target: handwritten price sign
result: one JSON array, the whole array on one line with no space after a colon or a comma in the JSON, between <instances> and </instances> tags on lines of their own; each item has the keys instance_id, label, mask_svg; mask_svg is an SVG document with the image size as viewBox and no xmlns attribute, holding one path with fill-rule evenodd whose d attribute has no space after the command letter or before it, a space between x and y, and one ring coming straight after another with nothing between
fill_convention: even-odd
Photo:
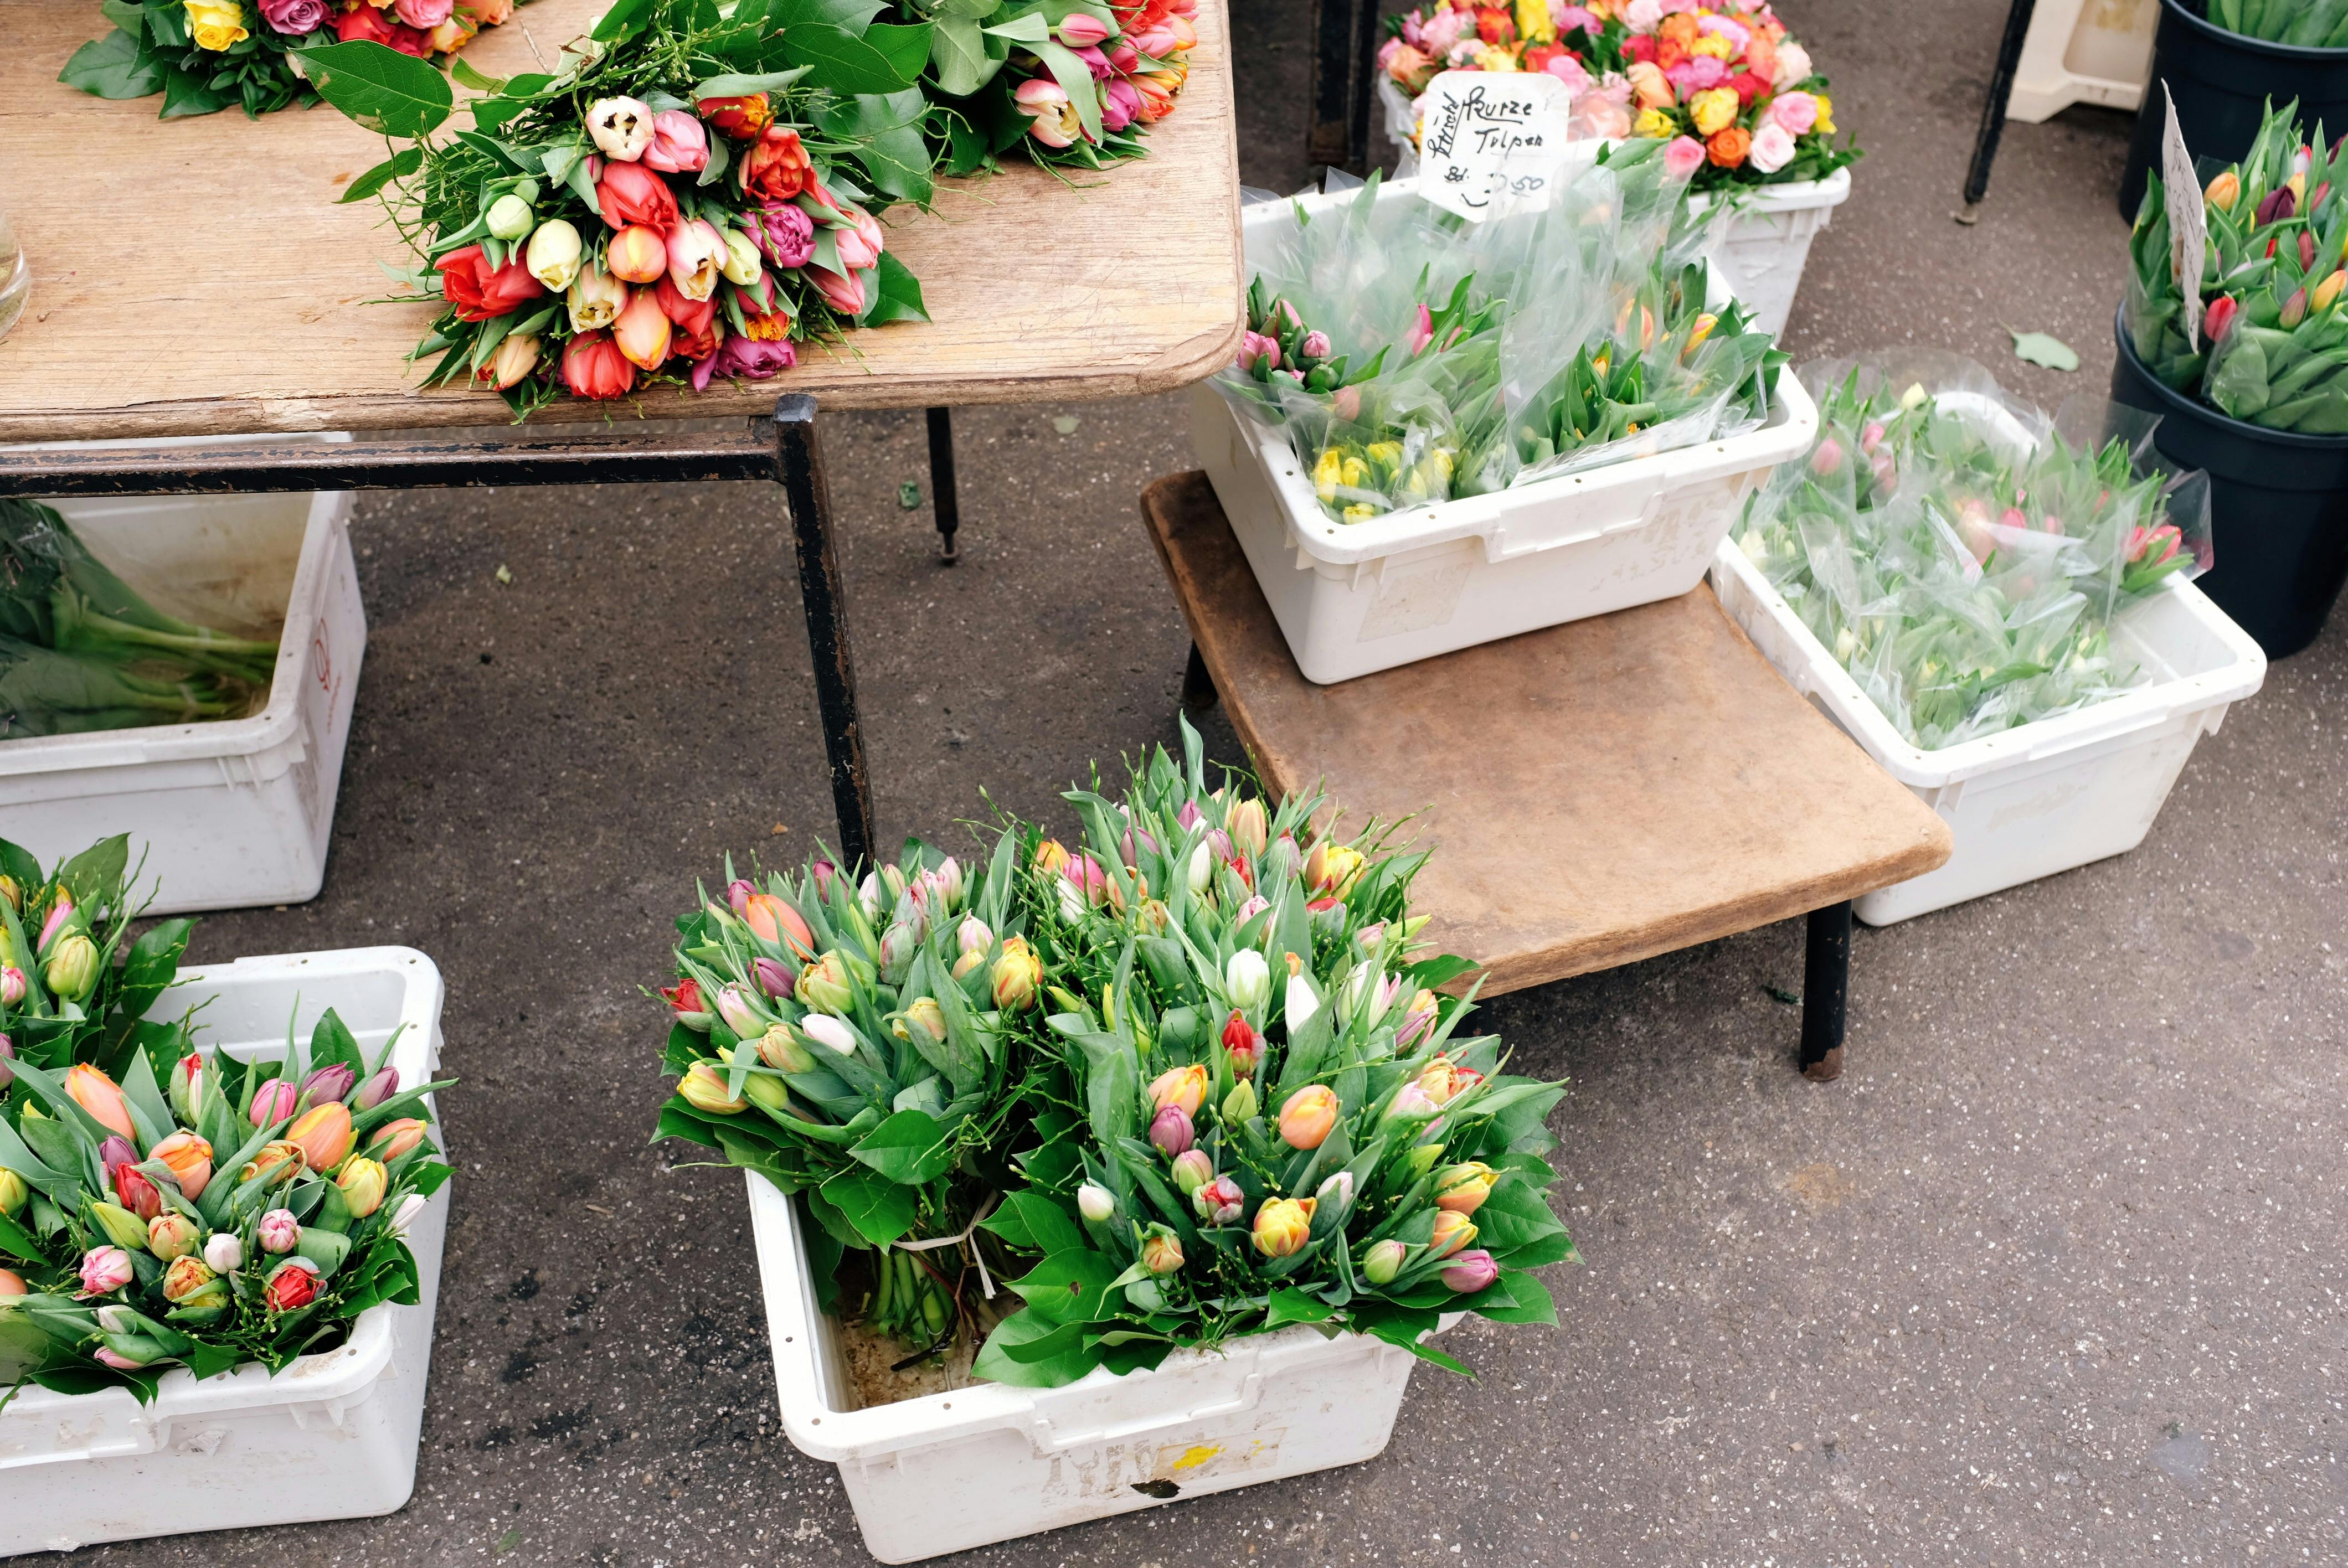
<instances>
[{"instance_id":1,"label":"handwritten price sign","mask_svg":"<svg viewBox=\"0 0 2348 1568\"><path fill-rule=\"evenodd\" d=\"M1420 192L1427 200L1475 221L1543 209L1550 204L1563 178L1570 94L1561 79L1541 73L1497 73L1457 71L1436 75L1420 101L1422 159Z\"/></svg>"}]
</instances>

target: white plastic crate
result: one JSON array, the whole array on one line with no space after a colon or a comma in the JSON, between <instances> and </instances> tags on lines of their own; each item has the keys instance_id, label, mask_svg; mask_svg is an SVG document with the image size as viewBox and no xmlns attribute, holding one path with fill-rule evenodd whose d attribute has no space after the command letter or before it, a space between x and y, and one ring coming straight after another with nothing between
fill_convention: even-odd
<instances>
[{"instance_id":1,"label":"white plastic crate","mask_svg":"<svg viewBox=\"0 0 2348 1568\"><path fill-rule=\"evenodd\" d=\"M2160 9L2159 0L2040 0L2033 13L2008 102L2007 118L2031 123L2043 122L2074 103L2085 102L2131 112L2139 108L2149 76Z\"/></svg>"},{"instance_id":2,"label":"white plastic crate","mask_svg":"<svg viewBox=\"0 0 2348 1568\"><path fill-rule=\"evenodd\" d=\"M1787 680L1952 826L1954 851L1940 869L1857 898L1854 912L1869 926L1884 926L2128 851L2143 841L2201 734L2216 733L2230 705L2260 689L2267 662L2258 645L2191 583L2177 579L2123 610L2112 621L2112 651L2153 674L2152 682L2083 709L1928 753L1909 744L1731 538L1720 544L1710 580L1724 608Z\"/></svg>"},{"instance_id":3,"label":"white plastic crate","mask_svg":"<svg viewBox=\"0 0 2348 1568\"><path fill-rule=\"evenodd\" d=\"M886 1563L906 1563L1196 1496L1365 1460L1387 1446L1415 1357L1395 1345L1354 1334L1327 1338L1303 1327L1233 1340L1220 1353L1177 1352L1158 1369L1117 1377L1102 1370L1062 1389L1031 1389L988 1383L868 1409L856 1409L832 1319L819 1310L794 1204L759 1175L748 1173L747 1185L784 1430L799 1450L837 1465L871 1554Z\"/></svg>"},{"instance_id":4,"label":"white plastic crate","mask_svg":"<svg viewBox=\"0 0 2348 1568\"><path fill-rule=\"evenodd\" d=\"M133 833L133 861L145 855L141 884L160 883L152 914L304 902L319 891L366 631L347 529L350 493L321 493L61 499L51 502L102 560L160 610L231 630L265 636L283 619L279 659L266 709L246 719L0 741L0 832L48 863L118 832Z\"/></svg>"},{"instance_id":5,"label":"white plastic crate","mask_svg":"<svg viewBox=\"0 0 2348 1568\"><path fill-rule=\"evenodd\" d=\"M1736 297L1752 313L1756 324L1774 337L1781 337L1787 325L1813 240L1831 220L1833 210L1848 200L1852 184L1848 166L1826 179L1762 186L1739 199L1712 257ZM1396 178L1415 177L1418 165L1414 103L1392 78L1380 72L1376 79L1387 132L1397 151ZM1712 197L1695 197L1692 204L1698 212L1708 209Z\"/></svg>"},{"instance_id":6,"label":"white plastic crate","mask_svg":"<svg viewBox=\"0 0 2348 1568\"><path fill-rule=\"evenodd\" d=\"M376 1307L362 1316L341 1348L301 1359L274 1378L256 1365L201 1382L184 1368L166 1374L152 1404L142 1407L125 1390L69 1397L28 1386L0 1411L0 1556L167 1534L381 1514L402 1507L413 1487L451 1183L435 1194L408 1232L420 1278L420 1304ZM188 969L149 1016L171 1020L205 996L216 999L198 1015L200 1043L243 1058L281 1056L297 996L304 1031L331 1005L370 1054L405 1023L392 1059L405 1087L430 1081L438 1061L443 985L432 960L412 948L390 947L255 958ZM434 1141L445 1148L436 1113L428 1112Z\"/></svg>"}]
</instances>

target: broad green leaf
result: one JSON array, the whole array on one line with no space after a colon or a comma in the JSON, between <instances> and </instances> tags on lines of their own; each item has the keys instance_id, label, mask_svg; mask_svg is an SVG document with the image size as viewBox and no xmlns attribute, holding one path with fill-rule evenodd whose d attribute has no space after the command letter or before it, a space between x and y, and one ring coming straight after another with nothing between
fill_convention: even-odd
<instances>
[{"instance_id":1,"label":"broad green leaf","mask_svg":"<svg viewBox=\"0 0 2348 1568\"><path fill-rule=\"evenodd\" d=\"M697 100L715 97L741 97L766 92L774 92L793 85L808 73L809 67L799 67L788 70L751 74L728 74L713 77L695 85L694 95Z\"/></svg>"},{"instance_id":2,"label":"broad green leaf","mask_svg":"<svg viewBox=\"0 0 2348 1568\"><path fill-rule=\"evenodd\" d=\"M2065 372L2078 370L2080 363L2077 354L2068 344L2053 335L2040 333L2020 333L2009 328L2016 357L2026 362Z\"/></svg>"},{"instance_id":3,"label":"broad green leaf","mask_svg":"<svg viewBox=\"0 0 2348 1568\"><path fill-rule=\"evenodd\" d=\"M873 280L878 285L862 323L865 326L876 326L897 321L929 321L919 280L892 251L882 252Z\"/></svg>"},{"instance_id":4,"label":"broad green leaf","mask_svg":"<svg viewBox=\"0 0 2348 1568\"><path fill-rule=\"evenodd\" d=\"M1508 1323L1536 1323L1555 1326L1559 1321L1553 1297L1539 1278L1528 1272L1509 1271L1491 1289L1496 1292L1505 1286L1511 1300L1508 1305L1487 1304L1483 1297L1492 1292L1480 1293L1461 1305L1493 1321Z\"/></svg>"},{"instance_id":5,"label":"broad green leaf","mask_svg":"<svg viewBox=\"0 0 2348 1568\"><path fill-rule=\"evenodd\" d=\"M919 1110L904 1110L891 1115L849 1151L853 1157L891 1181L908 1186L920 1186L936 1179L951 1167L954 1152L944 1130L933 1117Z\"/></svg>"},{"instance_id":6,"label":"broad green leaf","mask_svg":"<svg viewBox=\"0 0 2348 1568\"><path fill-rule=\"evenodd\" d=\"M1118 1266L1106 1255L1087 1249L1062 1251L1049 1255L1028 1274L1010 1284L1038 1317L1056 1323L1086 1322L1101 1317L1108 1289L1119 1272Z\"/></svg>"},{"instance_id":7,"label":"broad green leaf","mask_svg":"<svg viewBox=\"0 0 2348 1568\"><path fill-rule=\"evenodd\" d=\"M811 25L835 26L853 36L861 36L874 15L887 8L884 0L766 0L766 11L772 24L785 29Z\"/></svg>"},{"instance_id":8,"label":"broad green leaf","mask_svg":"<svg viewBox=\"0 0 2348 1568\"><path fill-rule=\"evenodd\" d=\"M57 77L60 82L107 99L131 99L150 96L165 87L168 68L165 61L151 55L138 37L119 29L79 46Z\"/></svg>"},{"instance_id":9,"label":"broad green leaf","mask_svg":"<svg viewBox=\"0 0 2348 1568\"><path fill-rule=\"evenodd\" d=\"M423 155L421 149L409 148L399 150L391 158L371 168L353 179L338 201L345 203L362 200L375 195L393 180L409 178L422 166Z\"/></svg>"},{"instance_id":10,"label":"broad green leaf","mask_svg":"<svg viewBox=\"0 0 2348 1568\"><path fill-rule=\"evenodd\" d=\"M122 883L128 870L128 834L111 836L73 856L60 868L57 879L70 890L77 904L86 912L94 913Z\"/></svg>"},{"instance_id":11,"label":"broad green leaf","mask_svg":"<svg viewBox=\"0 0 2348 1568\"><path fill-rule=\"evenodd\" d=\"M824 1182L819 1190L825 1197L870 1245L882 1245L903 1236L913 1224L917 1211L914 1192L861 1165L844 1168Z\"/></svg>"},{"instance_id":12,"label":"broad green leaf","mask_svg":"<svg viewBox=\"0 0 2348 1568\"><path fill-rule=\"evenodd\" d=\"M810 67L809 83L845 97L892 94L915 86L927 52L926 28L922 29L922 54L912 61L910 69L901 69L895 57L837 26L811 25L788 30L784 38L786 51L795 62Z\"/></svg>"},{"instance_id":13,"label":"broad green leaf","mask_svg":"<svg viewBox=\"0 0 2348 1568\"><path fill-rule=\"evenodd\" d=\"M1065 1386L1086 1375L1097 1362L1096 1357L1083 1348L1080 1334L1072 1347L1038 1361L1021 1360L1014 1352L1062 1332L1062 1327L1035 1314L1023 1312L1013 1315L996 1326L973 1363L973 1377L1014 1387L1049 1388Z\"/></svg>"},{"instance_id":14,"label":"broad green leaf","mask_svg":"<svg viewBox=\"0 0 2348 1568\"><path fill-rule=\"evenodd\" d=\"M1087 1245L1080 1229L1066 1212L1043 1194L1031 1192L1015 1192L1005 1194L993 1214L982 1225L982 1228L994 1233L1016 1250L1051 1254L1083 1249Z\"/></svg>"},{"instance_id":15,"label":"broad green leaf","mask_svg":"<svg viewBox=\"0 0 2348 1568\"><path fill-rule=\"evenodd\" d=\"M1283 1286L1272 1293L1265 1327L1273 1328L1291 1324L1324 1322L1334 1316L1334 1308L1293 1286Z\"/></svg>"},{"instance_id":16,"label":"broad green leaf","mask_svg":"<svg viewBox=\"0 0 2348 1568\"><path fill-rule=\"evenodd\" d=\"M489 77L479 71L461 56L452 56L450 60L450 75L458 83L474 90L486 93L499 93L508 86L504 79Z\"/></svg>"},{"instance_id":17,"label":"broad green leaf","mask_svg":"<svg viewBox=\"0 0 2348 1568\"><path fill-rule=\"evenodd\" d=\"M1103 135L1098 92L1087 65L1065 46L1048 40L1030 44L1030 48L1041 58L1063 89L1066 91L1090 141L1097 145Z\"/></svg>"},{"instance_id":18,"label":"broad green leaf","mask_svg":"<svg viewBox=\"0 0 2348 1568\"><path fill-rule=\"evenodd\" d=\"M313 85L323 97L365 128L397 139L417 139L441 126L454 108L454 95L448 79L430 65L380 44L364 40L312 46L303 53ZM614 11L627 8L631 0L622 0Z\"/></svg>"}]
</instances>

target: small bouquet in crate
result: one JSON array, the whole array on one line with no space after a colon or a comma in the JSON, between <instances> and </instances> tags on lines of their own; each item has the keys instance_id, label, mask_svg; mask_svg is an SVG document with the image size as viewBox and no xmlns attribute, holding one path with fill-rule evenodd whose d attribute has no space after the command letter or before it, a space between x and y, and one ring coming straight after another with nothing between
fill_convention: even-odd
<instances>
[{"instance_id":1,"label":"small bouquet in crate","mask_svg":"<svg viewBox=\"0 0 2348 1568\"><path fill-rule=\"evenodd\" d=\"M924 1354L983 1338L993 1321L992 1288L973 1228L1011 1178L1004 1161L1025 1093L1029 1058L1011 1039L1038 998L1039 962L1020 931L1008 878L1015 841L1007 835L988 870L970 882L957 861L910 842L901 861L854 882L820 858L793 876L728 879L723 903L704 896L680 921L675 984L661 992L674 1016L664 1065L679 1078L656 1134L703 1143L805 1202L821 1302ZM862 1300L840 1299L843 1254L861 1256Z\"/></svg>"},{"instance_id":2,"label":"small bouquet in crate","mask_svg":"<svg viewBox=\"0 0 2348 1568\"><path fill-rule=\"evenodd\" d=\"M2229 415L2272 429L2312 435L2348 435L2348 159L2318 125L2312 140L2302 141L2294 103L2269 110L2248 155L2214 176L2201 191L2168 192L2157 172L2150 177L2131 237L2131 273L2124 320L2137 357L2162 384L2205 399ZM2191 200L2200 206L2207 231L2198 330L2189 329L2172 242L2171 202Z\"/></svg>"},{"instance_id":3,"label":"small bouquet in crate","mask_svg":"<svg viewBox=\"0 0 2348 1568\"><path fill-rule=\"evenodd\" d=\"M453 103L438 73L386 47L355 45L313 56L318 90L361 124L417 143L353 180L345 201L381 195L426 265L405 280L443 308L412 357L431 362L426 383L494 386L521 417L562 395L612 399L654 383L705 389L715 377L764 380L793 366L798 342L834 338L850 328L925 318L919 283L888 248L872 210L932 195L918 60L896 61L902 44L830 22L779 27L770 0L749 0L726 11L695 0L643 0L607 11L589 37L566 49L556 70L495 80L459 71L482 95L468 104L475 125L434 140Z\"/></svg>"},{"instance_id":4,"label":"small bouquet in crate","mask_svg":"<svg viewBox=\"0 0 2348 1568\"><path fill-rule=\"evenodd\" d=\"M1686 174L1662 143L1645 140L1609 149L1545 210L1473 224L1416 199L1382 193L1375 179L1342 206L1313 215L1299 207L1293 228L1252 249L1249 329L1235 364L1214 385L1251 419L1283 426L1329 517L1349 523L1462 496L1478 495L1737 434L1765 420L1782 356L1736 302L1718 297L1700 252L1706 236L1685 205Z\"/></svg>"},{"instance_id":5,"label":"small bouquet in crate","mask_svg":"<svg viewBox=\"0 0 2348 1568\"><path fill-rule=\"evenodd\" d=\"M933 106L927 124L944 172L960 175L992 168L1000 155L1018 148L1040 164L1095 168L1145 153L1147 129L1173 112L1197 39L1193 0L898 0L904 21L929 28L929 63L924 80Z\"/></svg>"},{"instance_id":6,"label":"small bouquet in crate","mask_svg":"<svg viewBox=\"0 0 2348 1568\"><path fill-rule=\"evenodd\" d=\"M1550 1296L1528 1269L1571 1256L1571 1244L1541 1194L1554 1174L1540 1155L1554 1143L1542 1123L1563 1087L1503 1075L1500 1042L1456 1035L1468 1006L1431 990L1470 968L1462 959L1414 959L1406 887L1424 856L1389 853L1379 833L1349 842L1313 834L1319 797L1271 807L1234 787L1208 790L1198 737L1185 726L1183 764L1157 753L1122 801L1071 794L1086 828L1079 848L1035 844L1020 886L1054 1009L1048 1022L1066 1066L1068 1097L1038 1118L1038 1146L1020 1162L1026 1181L985 1226L1041 1261L1012 1285L1027 1305L994 1329L974 1369L999 1381L1054 1387L1103 1366L1119 1372L1157 1365L1169 1352L1301 1322L1375 1335L1457 1370L1458 1364L1421 1342L1446 1311L1472 1310L1502 1321L1555 1321Z\"/></svg>"},{"instance_id":7,"label":"small bouquet in crate","mask_svg":"<svg viewBox=\"0 0 2348 1568\"><path fill-rule=\"evenodd\" d=\"M1951 356L1911 354L1804 367L1821 405L1821 436L1806 460L1786 465L1749 500L1737 534L1739 546L1910 743L1931 751L2086 706L2150 678L2112 650L2111 621L2135 600L2208 567L2207 482L2153 467L2145 440L2068 438L2041 413L2008 400L1983 369Z\"/></svg>"},{"instance_id":8,"label":"small bouquet in crate","mask_svg":"<svg viewBox=\"0 0 2348 1568\"><path fill-rule=\"evenodd\" d=\"M237 105L250 117L317 100L306 71L306 51L336 42L368 41L423 60L440 64L453 59L482 29L509 20L519 0L112 0L101 8L116 30L78 48L57 79L104 98L135 98L163 94L160 118L207 114Z\"/></svg>"},{"instance_id":9,"label":"small bouquet in crate","mask_svg":"<svg viewBox=\"0 0 2348 1568\"><path fill-rule=\"evenodd\" d=\"M114 1070L84 1061L57 1071L20 1056L0 1076L0 1382L77 1393L125 1386L145 1401L174 1364L205 1378L254 1361L277 1373L301 1356L331 1348L372 1306L418 1301L418 1274L403 1233L448 1173L429 1138L423 1097L448 1082L402 1086L387 1043L370 1059L331 1009L302 1045L290 1035L282 1059L245 1061L194 1049L188 1023L144 1027L108 1054Z\"/></svg>"},{"instance_id":10,"label":"small bouquet in crate","mask_svg":"<svg viewBox=\"0 0 2348 1568\"><path fill-rule=\"evenodd\" d=\"M57 1073L80 1062L118 1063L135 1043L169 1041L169 1032L141 1020L172 982L196 922L186 917L159 920L134 939L129 928L144 908L128 857L128 835L108 837L45 873L29 850L0 839L0 1094L6 1091L11 1061L23 1061Z\"/></svg>"}]
</instances>

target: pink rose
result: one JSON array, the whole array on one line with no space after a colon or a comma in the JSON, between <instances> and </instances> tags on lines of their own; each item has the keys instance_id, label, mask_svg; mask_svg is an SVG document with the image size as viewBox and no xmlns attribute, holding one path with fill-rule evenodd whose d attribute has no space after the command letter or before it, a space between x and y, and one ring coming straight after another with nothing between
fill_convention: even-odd
<instances>
[{"instance_id":1,"label":"pink rose","mask_svg":"<svg viewBox=\"0 0 2348 1568\"><path fill-rule=\"evenodd\" d=\"M1438 57L1447 53L1459 40L1463 32L1473 35L1474 20L1472 12L1463 9L1455 9L1438 14L1423 24L1421 48L1430 56Z\"/></svg>"},{"instance_id":2,"label":"pink rose","mask_svg":"<svg viewBox=\"0 0 2348 1568\"><path fill-rule=\"evenodd\" d=\"M1749 150L1749 160L1754 168L1766 174L1777 171L1792 160L1796 150L1794 138L1782 124L1770 121L1763 124L1754 135Z\"/></svg>"},{"instance_id":3,"label":"pink rose","mask_svg":"<svg viewBox=\"0 0 2348 1568\"><path fill-rule=\"evenodd\" d=\"M1724 63L1712 56L1693 56L1681 63L1669 67L1664 73L1684 102L1698 92L1718 86L1727 74Z\"/></svg>"},{"instance_id":4,"label":"pink rose","mask_svg":"<svg viewBox=\"0 0 2348 1568\"><path fill-rule=\"evenodd\" d=\"M393 10L402 22L418 30L428 31L449 20L454 8L454 0L394 0Z\"/></svg>"},{"instance_id":5,"label":"pink rose","mask_svg":"<svg viewBox=\"0 0 2348 1568\"><path fill-rule=\"evenodd\" d=\"M264 23L274 32L287 36L304 36L314 31L325 24L328 17L328 8L324 0L259 0L259 10Z\"/></svg>"},{"instance_id":6,"label":"pink rose","mask_svg":"<svg viewBox=\"0 0 2348 1568\"><path fill-rule=\"evenodd\" d=\"M1624 22L1633 33L1653 34L1660 25L1663 10L1661 0L1631 0L1623 13Z\"/></svg>"},{"instance_id":7,"label":"pink rose","mask_svg":"<svg viewBox=\"0 0 2348 1568\"><path fill-rule=\"evenodd\" d=\"M1581 5L1569 5L1553 10L1552 20L1555 30L1560 38L1577 29L1584 30L1594 37L1600 31L1601 25L1592 12Z\"/></svg>"},{"instance_id":8,"label":"pink rose","mask_svg":"<svg viewBox=\"0 0 2348 1568\"><path fill-rule=\"evenodd\" d=\"M1699 18L1699 35L1716 35L1727 38L1732 46L1732 56L1742 53L1751 37L1750 29L1738 23L1725 17L1706 15Z\"/></svg>"},{"instance_id":9,"label":"pink rose","mask_svg":"<svg viewBox=\"0 0 2348 1568\"><path fill-rule=\"evenodd\" d=\"M1766 112L1766 118L1793 136L1807 134L1814 128L1818 117L1817 98L1807 92L1796 91L1780 95L1772 101Z\"/></svg>"},{"instance_id":10,"label":"pink rose","mask_svg":"<svg viewBox=\"0 0 2348 1568\"><path fill-rule=\"evenodd\" d=\"M1669 142L1663 151L1666 171L1673 179L1690 179L1705 160L1706 151L1703 143L1691 137L1680 136Z\"/></svg>"},{"instance_id":11,"label":"pink rose","mask_svg":"<svg viewBox=\"0 0 2348 1568\"><path fill-rule=\"evenodd\" d=\"M1583 65L1570 54L1560 53L1548 59L1543 68L1550 74L1565 82L1570 97L1579 97L1590 88L1592 81Z\"/></svg>"}]
</instances>

